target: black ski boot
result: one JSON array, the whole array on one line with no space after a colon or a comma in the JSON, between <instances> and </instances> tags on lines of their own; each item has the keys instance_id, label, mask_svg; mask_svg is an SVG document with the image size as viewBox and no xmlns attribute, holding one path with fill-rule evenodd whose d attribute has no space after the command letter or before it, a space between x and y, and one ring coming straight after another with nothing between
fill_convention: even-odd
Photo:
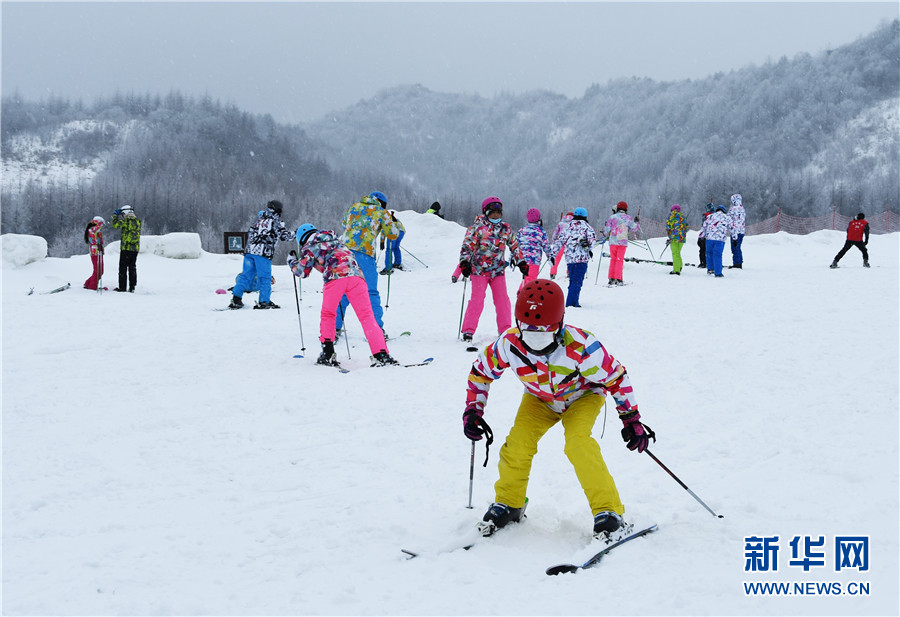
<instances>
[{"instance_id":1,"label":"black ski boot","mask_svg":"<svg viewBox=\"0 0 900 617\"><path fill-rule=\"evenodd\" d=\"M834 260L830 266L831 269L836 269L839 267L838 264L837 260Z\"/></svg>"},{"instance_id":2,"label":"black ski boot","mask_svg":"<svg viewBox=\"0 0 900 617\"><path fill-rule=\"evenodd\" d=\"M497 530L512 522L519 522L523 516L524 508L511 508L505 504L501 503L493 503L483 517L483 521L477 525L483 536L490 536Z\"/></svg>"},{"instance_id":3,"label":"black ski boot","mask_svg":"<svg viewBox=\"0 0 900 617\"><path fill-rule=\"evenodd\" d=\"M870 268L870 264L869 264L868 260L864 260L863 264L865 268Z\"/></svg>"},{"instance_id":4,"label":"black ski boot","mask_svg":"<svg viewBox=\"0 0 900 617\"><path fill-rule=\"evenodd\" d=\"M593 527L594 538L601 540L606 543L616 542L626 536L633 531L633 525L625 522L618 514L612 511L603 511L595 515Z\"/></svg>"},{"instance_id":5,"label":"black ski boot","mask_svg":"<svg viewBox=\"0 0 900 617\"><path fill-rule=\"evenodd\" d=\"M325 340L322 344L322 350L315 364L334 366L338 365L338 364L334 347L334 342Z\"/></svg>"},{"instance_id":6,"label":"black ski boot","mask_svg":"<svg viewBox=\"0 0 900 617\"><path fill-rule=\"evenodd\" d=\"M388 352L383 350L376 353L372 358L374 362L372 366L378 366L397 365L399 364Z\"/></svg>"},{"instance_id":7,"label":"black ski boot","mask_svg":"<svg viewBox=\"0 0 900 617\"><path fill-rule=\"evenodd\" d=\"M228 308L233 309L239 309L243 308L242 298L234 295L231 302L228 306Z\"/></svg>"},{"instance_id":8,"label":"black ski boot","mask_svg":"<svg viewBox=\"0 0 900 617\"><path fill-rule=\"evenodd\" d=\"M253 307L256 309L280 309L281 307L270 301L265 302L259 302Z\"/></svg>"}]
</instances>

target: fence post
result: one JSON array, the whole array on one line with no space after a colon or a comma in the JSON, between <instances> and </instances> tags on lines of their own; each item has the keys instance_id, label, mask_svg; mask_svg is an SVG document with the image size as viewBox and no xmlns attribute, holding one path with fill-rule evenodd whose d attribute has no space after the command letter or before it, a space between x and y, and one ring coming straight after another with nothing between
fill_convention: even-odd
<instances>
[{"instance_id":1,"label":"fence post","mask_svg":"<svg viewBox=\"0 0 900 617\"><path fill-rule=\"evenodd\" d=\"M776 232L780 231L780 221L781 217L782 209L780 206L779 209L776 222Z\"/></svg>"},{"instance_id":2,"label":"fence post","mask_svg":"<svg viewBox=\"0 0 900 617\"><path fill-rule=\"evenodd\" d=\"M837 205L833 204L833 213L832 226L832 230L835 230L836 220L836 206Z\"/></svg>"}]
</instances>

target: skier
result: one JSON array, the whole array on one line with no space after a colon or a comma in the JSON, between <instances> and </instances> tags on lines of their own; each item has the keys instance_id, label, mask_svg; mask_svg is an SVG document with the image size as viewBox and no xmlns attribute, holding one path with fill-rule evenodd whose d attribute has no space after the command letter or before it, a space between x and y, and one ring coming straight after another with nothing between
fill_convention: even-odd
<instances>
[{"instance_id":1,"label":"skier","mask_svg":"<svg viewBox=\"0 0 900 617\"><path fill-rule=\"evenodd\" d=\"M140 246L141 220L137 218L131 205L125 205L121 208L116 210L112 218L112 227L121 229L121 235L118 277L118 286L113 290L117 292L125 292L127 283L127 291L134 293L137 279L136 270L136 263Z\"/></svg>"},{"instance_id":2,"label":"skier","mask_svg":"<svg viewBox=\"0 0 900 617\"><path fill-rule=\"evenodd\" d=\"M742 196L734 193L731 197L731 207L728 213L732 223L732 233L731 248L733 268L742 269L743 258L742 253L742 243L744 238L746 225L745 223L746 215L745 210L742 204Z\"/></svg>"},{"instance_id":3,"label":"skier","mask_svg":"<svg viewBox=\"0 0 900 617\"><path fill-rule=\"evenodd\" d=\"M569 281L565 307L571 307L580 308L580 293L587 270L589 261L592 257L591 249L597 240L596 232L587 221L587 212L585 208L580 207L573 210L573 219L555 242L552 250L555 255L561 248L564 252L567 266L567 274Z\"/></svg>"},{"instance_id":4,"label":"skier","mask_svg":"<svg viewBox=\"0 0 900 617\"><path fill-rule=\"evenodd\" d=\"M572 220L574 215L573 212L568 212L563 215L562 214L552 237L552 241L553 245L556 245L557 241ZM555 255L550 270L550 278L551 280L555 279L558 271L558 268L564 256L564 245L562 245Z\"/></svg>"},{"instance_id":5,"label":"skier","mask_svg":"<svg viewBox=\"0 0 900 617\"><path fill-rule=\"evenodd\" d=\"M431 206L426 212L426 214L431 214L435 215L442 219L446 218L440 213L441 207L440 202L434 201Z\"/></svg>"},{"instance_id":6,"label":"skier","mask_svg":"<svg viewBox=\"0 0 900 617\"><path fill-rule=\"evenodd\" d=\"M294 275L306 279L314 268L322 273L324 282L322 306L320 316L320 340L323 350L315 363L320 364L338 366L334 345L336 338L335 319L341 298L347 298L362 326L374 361L379 365L399 364L389 354L384 336L374 316L365 279L352 251L341 242L333 230L318 230L310 223L299 226L295 233L300 251L300 257L294 249L288 254L287 263Z\"/></svg>"},{"instance_id":7,"label":"skier","mask_svg":"<svg viewBox=\"0 0 900 617\"><path fill-rule=\"evenodd\" d=\"M603 235L609 240L610 262L608 273L609 285L623 285L623 270L625 253L627 248L629 233L640 230L638 217L633 218L627 214L628 204L624 201L620 201L613 210L613 214L606 222Z\"/></svg>"},{"instance_id":8,"label":"skier","mask_svg":"<svg viewBox=\"0 0 900 617\"><path fill-rule=\"evenodd\" d=\"M697 244L699 249L699 261L698 268L708 268L706 257L706 243L705 228L704 224L706 220L714 211L714 207L710 200L710 202L706 206L701 223L701 227L698 236Z\"/></svg>"},{"instance_id":9,"label":"skier","mask_svg":"<svg viewBox=\"0 0 900 617\"><path fill-rule=\"evenodd\" d=\"M483 417L491 384L509 367L526 387L513 424L499 455L499 478L495 484L495 499L479 526L484 535L521 519L532 462L540 439L557 421L563 424L566 454L586 495L593 516L593 533L610 541L628 529L622 518L625 511L613 479L604 462L599 445L590 433L608 394L612 395L623 427L621 434L629 449L643 452L655 436L653 430L643 424L626 370L590 332L564 323L564 302L562 289L552 280L538 279L528 283L518 295L515 308L516 325L483 350L473 364L468 378L466 407L463 415L464 435L472 441L480 440L488 427Z\"/></svg>"},{"instance_id":10,"label":"skier","mask_svg":"<svg viewBox=\"0 0 900 617\"><path fill-rule=\"evenodd\" d=\"M707 273L719 278L723 277L722 270L722 258L726 240L732 235L732 224L731 219L726 213L726 206L718 205L713 213L704 220L703 230L706 241L706 253Z\"/></svg>"},{"instance_id":11,"label":"skier","mask_svg":"<svg viewBox=\"0 0 900 617\"><path fill-rule=\"evenodd\" d=\"M397 219L394 211L390 211L390 217L399 232L397 239L386 239L383 235L381 239L380 248L385 251L385 268L379 273L383 275L389 275L393 269L403 270L402 263L402 256L400 248L400 243L405 235L405 228L400 220Z\"/></svg>"},{"instance_id":12,"label":"skier","mask_svg":"<svg viewBox=\"0 0 900 617\"><path fill-rule=\"evenodd\" d=\"M365 278L372 310L379 327L383 330L383 312L378 286L378 271L376 263L376 254L375 241L380 233L388 239L395 240L399 237L399 230L386 209L388 199L382 191L373 191L351 206L344 215L342 222L344 230L341 240L353 253L355 259ZM342 297L340 304L340 309L336 318L336 329L339 333L343 328L343 317L349 304L348 298Z\"/></svg>"},{"instance_id":13,"label":"skier","mask_svg":"<svg viewBox=\"0 0 900 617\"><path fill-rule=\"evenodd\" d=\"M688 226L682 213L680 205L675 204L671 207L669 217L666 222L666 227L669 245L671 250L673 261L673 269L669 274L680 275L683 268L683 263L681 255L681 251L685 241Z\"/></svg>"},{"instance_id":14,"label":"skier","mask_svg":"<svg viewBox=\"0 0 900 617\"><path fill-rule=\"evenodd\" d=\"M835 269L839 267L838 263L852 246L856 246L862 253L864 267L869 268L868 253L866 247L869 240L870 228L864 214L860 212L857 214L856 218L849 223L847 231L847 237L844 245L837 255L836 255L830 268Z\"/></svg>"},{"instance_id":15,"label":"skier","mask_svg":"<svg viewBox=\"0 0 900 617\"><path fill-rule=\"evenodd\" d=\"M266 211L250 226L247 246L244 252L243 269L232 291L233 295L229 308L238 309L243 308L242 295L251 288L254 277L259 279L259 300L255 308L264 309L276 309L281 307L271 302L272 259L274 255L276 242L294 239L295 233L286 228L281 218L283 206L279 200L272 200L267 203Z\"/></svg>"},{"instance_id":16,"label":"skier","mask_svg":"<svg viewBox=\"0 0 900 617\"><path fill-rule=\"evenodd\" d=\"M550 261L554 256L549 240L543 226L540 211L536 208L529 208L526 214L527 225L519 229L515 235L524 259L528 265L528 273L524 275L522 284L519 289L525 284L532 280L536 279L540 270L540 264L545 253Z\"/></svg>"},{"instance_id":17,"label":"skier","mask_svg":"<svg viewBox=\"0 0 900 617\"><path fill-rule=\"evenodd\" d=\"M101 278L103 273L103 263L104 245L102 228L106 221L101 216L95 216L88 224L85 229L84 236L84 241L89 244L90 254L93 270L92 275L84 282L84 289L97 290Z\"/></svg>"},{"instance_id":18,"label":"skier","mask_svg":"<svg viewBox=\"0 0 900 617\"><path fill-rule=\"evenodd\" d=\"M459 263L460 274L472 280L472 292L461 327L463 341L471 342L484 306L486 290L490 287L495 308L498 333L504 333L511 325L511 308L504 271L507 263L504 259L505 249L509 248L511 260L525 276L528 272L528 267L522 256L518 243L510 225L502 221L502 204L498 197L491 196L482 201L482 215L476 217L474 224L467 229L460 252Z\"/></svg>"}]
</instances>

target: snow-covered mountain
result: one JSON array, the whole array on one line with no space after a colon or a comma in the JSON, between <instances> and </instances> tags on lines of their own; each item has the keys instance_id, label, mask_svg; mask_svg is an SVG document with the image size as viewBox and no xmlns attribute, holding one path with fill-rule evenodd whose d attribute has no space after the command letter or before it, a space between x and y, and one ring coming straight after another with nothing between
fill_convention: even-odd
<instances>
[{"instance_id":1,"label":"snow-covered mountain","mask_svg":"<svg viewBox=\"0 0 900 617\"><path fill-rule=\"evenodd\" d=\"M523 392L515 375L507 374L493 385L485 416L497 435L485 468L483 443L476 446L473 509L467 509L471 444L461 433L466 377L473 358L455 338L467 287L449 282L464 229L439 218L402 210L406 271L380 279L388 334L413 333L389 342L391 353L404 363L435 357L430 367L370 369L359 323L349 318L349 347L337 347L348 374L314 365L322 283L318 274L301 282L299 304L286 266L276 263L274 300L282 310L213 312L229 300L214 290L232 286L242 258L201 252L198 259L168 259L148 251L139 255L137 293L93 293L80 288L91 269L87 256L2 262L3 533L2 614L176 615L613 615L898 615L898 379L899 367L898 233L873 236L868 246L872 268L864 269L854 248L834 271L827 268L845 235L827 230L800 237L780 233L745 238L745 268L716 280L695 267L673 277L666 266L626 262L627 287L611 289L593 282L605 275L607 260L591 262L580 309L569 309L566 321L590 329L629 370L642 415L658 436L652 452L723 519L712 516L648 456L626 450L615 413L600 417L594 431L633 522L658 522L660 531L615 550L594 570L550 578L544 570L589 551L591 514L563 450L562 432L555 428L544 437L531 474L527 520L470 549L406 560L400 549L435 550L470 530L492 501L498 452ZM475 338L483 346L494 337L489 301ZM111 231L104 280L114 286L117 259ZM630 245L628 256L661 255L664 241L651 239L649 249ZM746 569L764 556L777 562L777 570ZM695 231L685 247L686 261L696 263ZM786 587L749 590L753 583L786 583ZM67 282L73 289L52 295L40 294ZM508 291L514 294L519 276L508 276ZM753 548L762 541L778 553Z\"/></svg>"}]
</instances>

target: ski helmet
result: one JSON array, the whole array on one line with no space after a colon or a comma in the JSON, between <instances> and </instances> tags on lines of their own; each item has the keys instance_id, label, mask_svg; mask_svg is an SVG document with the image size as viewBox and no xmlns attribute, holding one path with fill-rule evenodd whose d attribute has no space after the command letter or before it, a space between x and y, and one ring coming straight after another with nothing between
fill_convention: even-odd
<instances>
[{"instance_id":1,"label":"ski helmet","mask_svg":"<svg viewBox=\"0 0 900 617\"><path fill-rule=\"evenodd\" d=\"M374 191L369 194L369 197L377 200L381 203L382 207L386 206L388 202L386 195L380 191Z\"/></svg>"},{"instance_id":2,"label":"ski helmet","mask_svg":"<svg viewBox=\"0 0 900 617\"><path fill-rule=\"evenodd\" d=\"M316 227L311 224L307 223L297 228L296 233L296 238L299 245L303 246L313 234L317 231Z\"/></svg>"},{"instance_id":3,"label":"ski helmet","mask_svg":"<svg viewBox=\"0 0 900 617\"><path fill-rule=\"evenodd\" d=\"M720 210L723 212L727 212L727 209L725 205L719 204L721 205L716 206L716 211Z\"/></svg>"},{"instance_id":4,"label":"ski helmet","mask_svg":"<svg viewBox=\"0 0 900 617\"><path fill-rule=\"evenodd\" d=\"M502 202L496 196L492 196L483 200L482 205L482 210L483 214L487 215L490 211L502 211Z\"/></svg>"},{"instance_id":5,"label":"ski helmet","mask_svg":"<svg viewBox=\"0 0 900 617\"><path fill-rule=\"evenodd\" d=\"M281 202L277 200L272 200L267 203L267 208L277 214L281 215L283 211L283 206Z\"/></svg>"},{"instance_id":6,"label":"ski helmet","mask_svg":"<svg viewBox=\"0 0 900 617\"><path fill-rule=\"evenodd\" d=\"M121 209L123 213L129 213L129 212L133 213L134 209L131 205L125 204Z\"/></svg>"},{"instance_id":7,"label":"ski helmet","mask_svg":"<svg viewBox=\"0 0 900 617\"><path fill-rule=\"evenodd\" d=\"M677 204L673 204L670 210L673 211L681 212L681 206Z\"/></svg>"},{"instance_id":8,"label":"ski helmet","mask_svg":"<svg viewBox=\"0 0 900 617\"><path fill-rule=\"evenodd\" d=\"M857 220L861 220L865 219L865 217L864 213L861 212L857 214Z\"/></svg>"},{"instance_id":9,"label":"ski helmet","mask_svg":"<svg viewBox=\"0 0 900 617\"><path fill-rule=\"evenodd\" d=\"M540 211L536 208L529 208L526 214L526 220L530 223L538 223L541 219L541 215Z\"/></svg>"},{"instance_id":10,"label":"ski helmet","mask_svg":"<svg viewBox=\"0 0 900 617\"><path fill-rule=\"evenodd\" d=\"M562 325L565 309L565 296L559 285L548 279L536 279L526 283L518 293L514 312L516 320L522 324L547 327Z\"/></svg>"},{"instance_id":11,"label":"ski helmet","mask_svg":"<svg viewBox=\"0 0 900 617\"><path fill-rule=\"evenodd\" d=\"M106 223L104 219L100 216L95 216L91 221L99 225L103 225Z\"/></svg>"},{"instance_id":12,"label":"ski helmet","mask_svg":"<svg viewBox=\"0 0 900 617\"><path fill-rule=\"evenodd\" d=\"M587 211L584 207L579 207L574 209L573 214L574 217L583 217L585 220L587 217Z\"/></svg>"},{"instance_id":13,"label":"ski helmet","mask_svg":"<svg viewBox=\"0 0 900 617\"><path fill-rule=\"evenodd\" d=\"M621 201L617 203L616 208L617 211L623 211L627 212L628 210L628 205L625 201Z\"/></svg>"}]
</instances>

